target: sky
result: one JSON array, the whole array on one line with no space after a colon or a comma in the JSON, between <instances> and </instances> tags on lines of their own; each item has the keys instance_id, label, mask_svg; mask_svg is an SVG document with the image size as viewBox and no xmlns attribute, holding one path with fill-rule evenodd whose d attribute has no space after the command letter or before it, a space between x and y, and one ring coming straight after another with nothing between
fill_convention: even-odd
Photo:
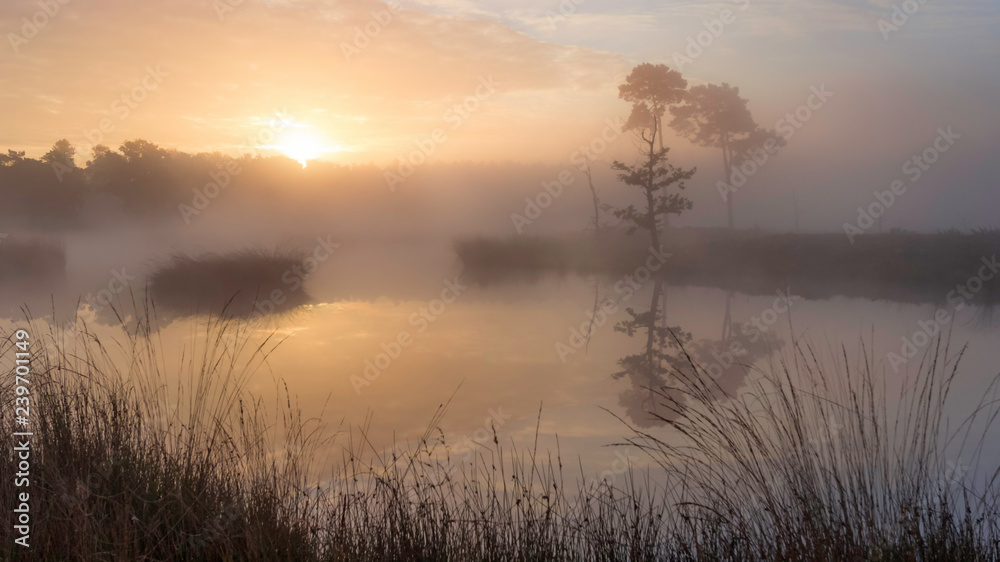
<instances>
[{"instance_id":1,"label":"sky","mask_svg":"<svg viewBox=\"0 0 1000 562\"><path fill-rule=\"evenodd\" d=\"M821 219L832 225L904 174L903 163L930 147L943 127L960 137L921 180L919 194L909 196L915 222L933 214L931 225L996 224L985 202L995 195L1000 168L992 155L1000 144L1000 5L994 0L874 0L738 0L721 2L574 0L407 0L391 4L374 1L284 0L4 0L0 5L0 149L15 148L38 157L60 138L70 139L86 160L94 143L117 147L123 140L139 138L188 152L279 153L349 164L374 163L388 170L420 149L439 161L568 163L575 150L591 143L630 110L616 90L632 67L641 62L663 63L681 71L690 84L725 82L740 88L758 122L770 128L808 102L815 87L833 94L798 127L788 146L752 178L762 186L755 202L764 209L797 193L814 208L837 207L836 216ZM709 191L719 178L721 156L667 135L677 158L702 170L697 180ZM623 135L596 159L627 158L635 149Z\"/></svg>"}]
</instances>

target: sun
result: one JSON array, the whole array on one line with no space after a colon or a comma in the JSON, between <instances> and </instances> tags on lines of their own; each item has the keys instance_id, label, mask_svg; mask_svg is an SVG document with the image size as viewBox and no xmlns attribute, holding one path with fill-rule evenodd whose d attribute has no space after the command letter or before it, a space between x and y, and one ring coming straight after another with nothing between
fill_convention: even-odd
<instances>
[{"instance_id":1,"label":"sun","mask_svg":"<svg viewBox=\"0 0 1000 562\"><path fill-rule=\"evenodd\" d=\"M313 160L327 153L341 151L341 147L329 144L323 137L310 127L296 124L288 130L279 133L275 143L270 147L297 161L305 168L308 160Z\"/></svg>"}]
</instances>

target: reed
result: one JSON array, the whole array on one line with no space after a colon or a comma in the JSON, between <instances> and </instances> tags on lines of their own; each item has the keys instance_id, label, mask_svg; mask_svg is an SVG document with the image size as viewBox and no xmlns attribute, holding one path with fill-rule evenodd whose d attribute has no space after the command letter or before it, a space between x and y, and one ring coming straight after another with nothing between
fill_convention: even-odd
<instances>
[{"instance_id":1,"label":"reed","mask_svg":"<svg viewBox=\"0 0 1000 562\"><path fill-rule=\"evenodd\" d=\"M654 434L634 428L626 442L641 447L661 470L628 473L618 483L591 480L564 462L561 452L520 445L494 435L468 458L458 458L438 426L449 404L441 405L418 440L386 449L373 445L364 427L335 431L303 415L282 384L274 410L246 391L247 383L280 341L255 335L255 324L218 316L203 321L177 368L164 357L151 304L139 316L123 323L120 337L99 336L81 324L73 334L35 324L33 401L34 429L32 476L33 528L30 552L13 545L10 526L3 526L0 558L107 560L609 560L996 560L1000 552L996 469L950 478L947 459L961 457L973 467L989 466L985 439L997 412L995 385L959 426L946 426L943 412L963 354L939 341L901 392L896 409L866 345L860 357L822 355L803 342L766 365L757 365L750 389L723 401L706 372L694 363L672 374L673 388L652 389L679 416L669 415L671 432ZM4 385L0 430L12 433L12 392ZM0 509L13 512L12 488L0 491ZM8 452L0 461L4 474L12 474L15 460ZM3 333L0 352L9 357L10 334Z\"/></svg>"}]
</instances>

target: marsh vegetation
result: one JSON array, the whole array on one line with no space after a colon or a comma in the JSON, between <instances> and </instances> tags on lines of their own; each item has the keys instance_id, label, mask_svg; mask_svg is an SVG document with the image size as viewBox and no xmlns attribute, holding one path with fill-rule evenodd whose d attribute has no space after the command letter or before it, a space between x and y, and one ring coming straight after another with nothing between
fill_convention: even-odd
<instances>
[{"instance_id":1,"label":"marsh vegetation","mask_svg":"<svg viewBox=\"0 0 1000 562\"><path fill-rule=\"evenodd\" d=\"M675 433L668 439L622 423L627 441L642 448L658 471L631 471L618 481L589 481L561 451L519 446L494 434L468 460L452 458L448 437L437 429L450 404L428 413L427 431L418 440L386 449L373 448L363 428L331 428L302 412L286 389L272 407L247 391L247 381L281 342L274 337L253 340L254 326L242 320L208 318L175 373L169 371L158 347L153 308L128 325L110 342L84 329L65 335L35 324L33 396L37 427L32 453L33 547L30 556L13 547L6 527L2 554L5 559L47 559L307 560L994 560L1000 553L997 468L983 447L998 407L995 384L968 417L951 424L942 413L960 371L963 351L938 340L897 402L887 395L874 360L866 352L852 357L839 348L820 350L801 340L756 368L748 392L722 400L711 376L696 362L670 371L671 388L653 389ZM12 432L11 392L4 390L2 430ZM975 470L958 472L947 460L957 449ZM0 496L2 510L13 510L12 487ZM15 458L4 455L4 474L15 471Z\"/></svg>"}]
</instances>

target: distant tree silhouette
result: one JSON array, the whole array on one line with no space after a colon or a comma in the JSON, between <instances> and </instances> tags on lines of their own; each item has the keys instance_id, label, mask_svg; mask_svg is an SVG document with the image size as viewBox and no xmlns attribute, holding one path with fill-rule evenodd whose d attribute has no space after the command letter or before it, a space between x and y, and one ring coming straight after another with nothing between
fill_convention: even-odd
<instances>
[{"instance_id":1,"label":"distant tree silhouette","mask_svg":"<svg viewBox=\"0 0 1000 562\"><path fill-rule=\"evenodd\" d=\"M633 166L616 160L612 166L624 184L640 189L643 201L638 207L634 204L613 210L614 216L624 223L629 235L641 230L648 232L651 248L662 251L660 224L667 225L669 214L678 214L693 207L691 201L679 193L685 188L685 181L694 176L696 169L685 170L668 162L669 148L664 147L662 118L668 107L682 100L686 83L679 74L663 65L642 64L634 69L620 89L620 97L634 104L625 128L634 132L637 146L643 158ZM628 319L617 323L614 330L632 337L642 334L644 338L642 349L618 360L621 371L612 374L613 378L629 378L633 388L623 393L619 400L636 424L647 425L670 414L661 411L655 399L658 393L665 391L673 357L667 350L679 347L678 334L684 334L679 327L667 328L665 288L661 272L651 272L653 286L649 310L642 312L627 307ZM676 186L677 192L668 191Z\"/></svg>"},{"instance_id":2,"label":"distant tree silhouette","mask_svg":"<svg viewBox=\"0 0 1000 562\"><path fill-rule=\"evenodd\" d=\"M662 119L668 107L682 102L684 98L687 82L679 73L662 64L658 65L644 63L635 67L628 76L625 83L619 87L619 97L633 105L631 114L625 126L625 130L652 129L659 134L658 142L660 149L664 148Z\"/></svg>"},{"instance_id":3,"label":"distant tree silhouette","mask_svg":"<svg viewBox=\"0 0 1000 562\"><path fill-rule=\"evenodd\" d=\"M175 210L180 198L181 189L173 168L173 154L148 141L139 139L124 142L117 153L102 144L93 148L93 159L87 163L87 173L96 189L121 199L127 210L137 215L146 215Z\"/></svg>"},{"instance_id":4,"label":"distant tree silhouette","mask_svg":"<svg viewBox=\"0 0 1000 562\"><path fill-rule=\"evenodd\" d=\"M77 218L86 192L86 183L83 173L73 163L74 148L64 139L57 142L49 152L39 160L25 157L25 152L9 150L6 155L0 155L0 208L0 216L8 223L38 224L52 226L72 224ZM60 173L54 171L53 161L64 169Z\"/></svg>"},{"instance_id":5,"label":"distant tree silhouette","mask_svg":"<svg viewBox=\"0 0 1000 562\"><path fill-rule=\"evenodd\" d=\"M667 156L670 148L657 149L656 144L658 133L658 123L656 119L650 119L649 126L636 133L638 143L645 159L634 166L615 160L611 168L619 172L618 177L626 185L640 188L644 201L641 209L633 205L613 210L614 216L626 224L629 235L637 229L644 229L649 233L651 246L658 249L661 245L659 226L659 218L672 214L678 214L693 207L690 200L678 193L667 193L667 189L676 184L678 191L685 188L685 181L694 176L696 169L685 170L668 163Z\"/></svg>"},{"instance_id":6,"label":"distant tree silhouette","mask_svg":"<svg viewBox=\"0 0 1000 562\"><path fill-rule=\"evenodd\" d=\"M60 139L53 145L52 149L42 156L41 160L51 166L58 180L62 181L67 174L71 174L80 170L76 167L75 158L76 150L67 139Z\"/></svg>"},{"instance_id":7,"label":"distant tree silhouette","mask_svg":"<svg viewBox=\"0 0 1000 562\"><path fill-rule=\"evenodd\" d=\"M783 146L785 142L772 131L760 128L755 122L747 106L747 100L739 96L739 88L724 83L720 85L709 84L692 87L686 94L683 105L671 107L672 116L671 127L697 145L718 148L722 150L726 182L731 181L734 167L743 164L755 150L761 150L769 140L777 146ZM727 191L724 196L727 203L728 226L731 230L735 228L733 200L733 192Z\"/></svg>"},{"instance_id":8,"label":"distant tree silhouette","mask_svg":"<svg viewBox=\"0 0 1000 562\"><path fill-rule=\"evenodd\" d=\"M323 166L310 166L308 173L295 161L285 156L229 156L218 152L190 154L162 148L151 142L141 139L127 140L120 145L117 151L104 145L94 145L90 161L78 166L76 149L67 139L60 139L40 158L29 158L24 151L9 150L0 155L0 219L6 224L54 226L80 222L85 201L95 202L95 208L115 213L118 206L101 200L104 196L118 200L125 211L137 217L177 215L181 204L189 205L200 196L202 204L216 197L224 190L241 192L242 203L250 202L267 211L301 209L308 197L314 195L328 180L318 172ZM349 170L339 168L329 170L334 177L350 174ZM289 182L294 182L301 187L293 195L287 188Z\"/></svg>"},{"instance_id":9,"label":"distant tree silhouette","mask_svg":"<svg viewBox=\"0 0 1000 562\"><path fill-rule=\"evenodd\" d=\"M607 207L600 203L599 191L595 186L593 182L591 163L590 159L586 157L586 167L583 172L588 181L588 186L591 196L593 206L594 214L592 221L594 231L595 239L600 239L603 226L600 213L602 209Z\"/></svg>"},{"instance_id":10,"label":"distant tree silhouette","mask_svg":"<svg viewBox=\"0 0 1000 562\"><path fill-rule=\"evenodd\" d=\"M9 149L6 155L0 155L0 166L11 166L20 161L24 159L25 155L25 151L17 151Z\"/></svg>"},{"instance_id":11,"label":"distant tree silhouette","mask_svg":"<svg viewBox=\"0 0 1000 562\"><path fill-rule=\"evenodd\" d=\"M76 149L70 143L67 139L59 139L53 146L41 159L44 163L52 164L57 162L64 165L72 167L76 166L74 159L76 153Z\"/></svg>"}]
</instances>

